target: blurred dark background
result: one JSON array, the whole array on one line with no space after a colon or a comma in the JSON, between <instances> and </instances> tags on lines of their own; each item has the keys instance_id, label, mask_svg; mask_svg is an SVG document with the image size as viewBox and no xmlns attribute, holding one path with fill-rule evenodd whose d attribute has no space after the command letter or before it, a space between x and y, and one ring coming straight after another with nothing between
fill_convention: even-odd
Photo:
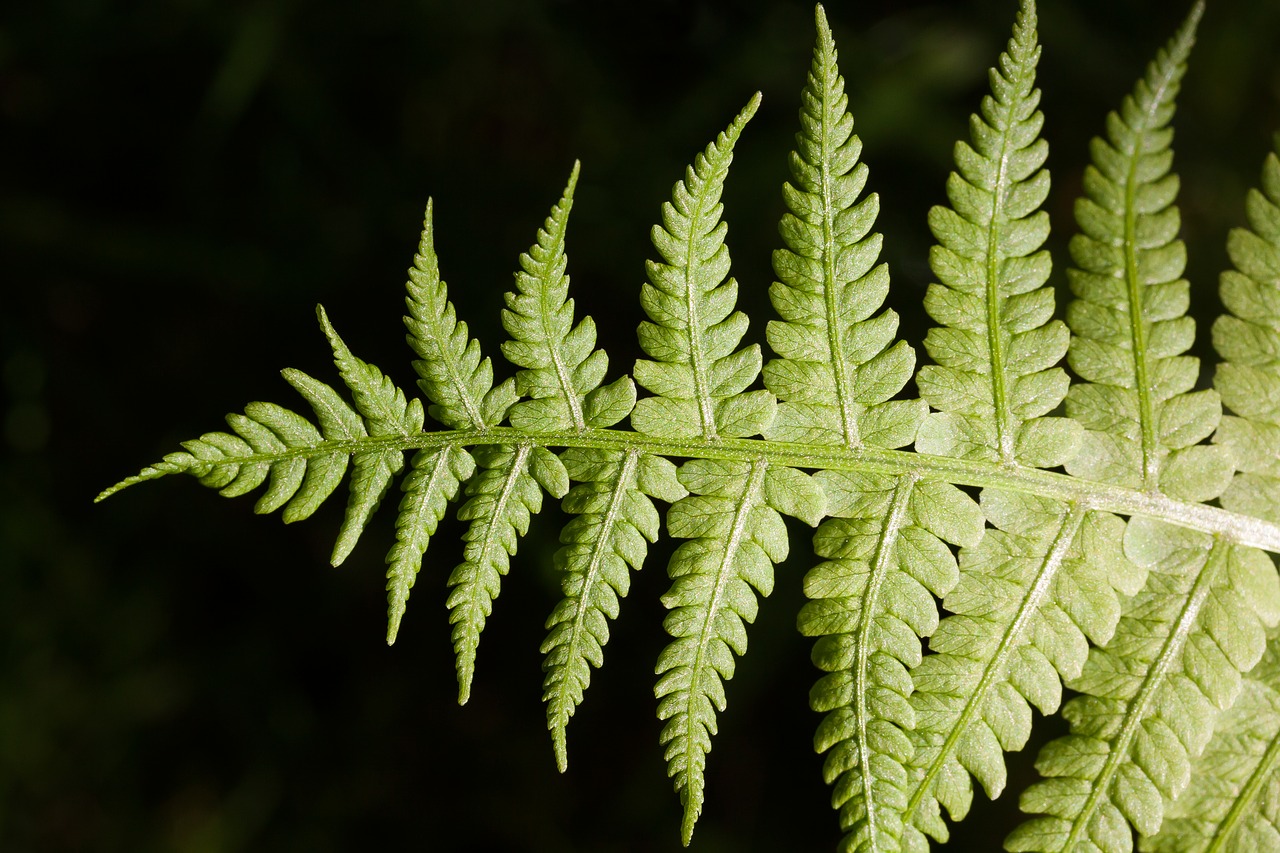
<instances>
[{"instance_id":1,"label":"blurred dark background","mask_svg":"<svg viewBox=\"0 0 1280 853\"><path fill-rule=\"evenodd\" d=\"M741 141L725 198L736 274L760 341L786 161L813 37L809 2L647 3L385 0L360 4L295 0L46 0L7 6L0 19L0 347L4 394L0 505L0 851L248 851L252 850L663 851L678 849L679 805L665 777L649 672L662 643L663 546L638 577L570 736L570 772L556 774L540 701L542 622L559 593L550 564L561 519L549 508L522 545L482 643L472 702L456 707L443 582L460 555L458 524L446 523L430 549L396 647L384 646L383 556L393 536L388 506L341 570L326 564L343 506L338 496L309 522L289 527L181 479L161 480L93 506L94 494L259 398L305 408L276 372L287 365L336 380L312 307L322 301L352 348L409 389L414 381L401 324L402 286L427 196L435 197L438 251L458 309L496 356L498 306L516 263L579 157L584 167L568 239L578 310L594 314L617 373L630 367L648 229L684 166L759 88L765 103ZM1014 1L877 2L828 5L886 241L906 337L921 340L928 206L941 201L953 140L963 135L1014 16ZM809 549L802 529L751 634L709 762L709 795L694 851L831 851L839 834L811 745L809 644L793 631ZM1280 123L1280 4L1258 0L1211 2L1175 125L1196 308L1212 317L1224 239ZM1087 142L1185 12L1185 3L1089 0L1043 3L1041 77L1055 186L1053 247L1064 245ZM980 793L951 850L996 850L1017 809L1011 792L991 804ZM1035 746L1009 760L1015 792L1029 775Z\"/></svg>"}]
</instances>

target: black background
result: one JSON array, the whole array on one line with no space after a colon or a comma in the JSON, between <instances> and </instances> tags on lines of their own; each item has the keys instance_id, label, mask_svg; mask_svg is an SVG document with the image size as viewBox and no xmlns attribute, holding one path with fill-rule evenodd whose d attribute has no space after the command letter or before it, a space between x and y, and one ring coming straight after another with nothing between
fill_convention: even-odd
<instances>
[{"instance_id":1,"label":"black background","mask_svg":"<svg viewBox=\"0 0 1280 853\"><path fill-rule=\"evenodd\" d=\"M813 37L808 3L369 2L47 0L0 13L0 347L4 385L4 455L0 463L0 843L2 851L240 851L244 850L661 851L678 849L679 805L664 775L650 672L662 643L663 544L651 551L570 732L570 772L556 774L540 701L542 622L559 594L551 563L561 518L549 507L522 544L483 639L471 703L456 706L443 581L459 558L459 524L446 521L428 554L395 648L384 646L383 556L393 537L387 506L342 569L327 566L343 500L290 528L181 479L161 480L93 506L95 493L259 398L305 408L276 372L288 365L336 382L312 309L320 301L355 352L413 388L401 321L403 285L427 196L435 197L438 253L456 305L493 356L502 337L495 319L512 270L579 157L584 168L568 236L578 311L594 315L616 375L631 364L648 229L685 165L759 88L765 103L740 142L724 202L744 308L755 318L748 338L761 342L786 162ZM917 345L924 332L928 206L942 201L952 142L963 135L1014 16L1012 1L833 3L828 8L875 191L905 337ZM793 629L810 548L797 524L791 556L751 632L708 765L708 799L693 851L831 851L840 835L811 745L809 644ZM1195 310L1211 318L1226 229L1242 221L1241 202L1280 123L1280 4L1221 0L1208 8L1175 125ZM1064 246L1088 141L1186 11L1181 2L1044 2L1041 76L1054 179L1052 248ZM951 849L994 850L1017 817L1012 792L990 804L980 792ZM1013 793L1029 779L1035 745L1010 759Z\"/></svg>"}]
</instances>

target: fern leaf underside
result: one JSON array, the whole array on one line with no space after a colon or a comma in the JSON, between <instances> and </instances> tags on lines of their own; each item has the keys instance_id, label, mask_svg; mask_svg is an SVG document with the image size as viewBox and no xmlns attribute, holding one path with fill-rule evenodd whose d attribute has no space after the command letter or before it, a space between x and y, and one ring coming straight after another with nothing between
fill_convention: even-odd
<instances>
[{"instance_id":1,"label":"fern leaf underside","mask_svg":"<svg viewBox=\"0 0 1280 853\"><path fill-rule=\"evenodd\" d=\"M736 145L761 101L758 94L691 164L653 229L638 338L645 357L613 382L591 317L577 318L569 289L567 237L579 165L519 264L501 315L513 377L502 382L450 302L435 250L431 203L407 285L405 325L421 400L351 353L322 308L316 312L347 394L295 369L283 372L315 419L261 401L100 495L176 472L232 497L263 487L254 510L294 521L311 516L351 470L348 501L331 562L343 563L398 476L401 498L387 566L388 642L394 642L431 537L455 500L467 528L462 563L444 577L461 702L468 701L481 635L522 537L550 494L569 517L554 560L564 595L545 622L543 698L557 766L567 767L567 725L582 701L632 580L663 528L675 539L655 693L667 768L685 810L680 834L687 845L703 806L706 762L747 632L790 546L784 515L816 527L797 630L814 641L812 708L822 715L815 738L848 851L925 851L970 810L975 779L992 798L1008 784L1003 754L1026 746L1035 710L1065 716L1071 733L1044 746L1020 807L1031 817L1005 841L1009 851L1132 850L1189 851L1280 848L1280 663L1280 580L1266 550L1280 551L1280 165L1273 152L1247 202L1249 227L1232 232L1214 343L1221 358L1212 389L1196 390L1200 364L1186 354L1194 339L1168 128L1203 7L1199 3L1095 141L1077 210L1066 321L1056 319L1045 203L1050 185L1035 76L1040 54L1034 2L1024 0L946 185L948 205L933 208L925 366L898 333L871 192L830 26L821 7L784 199L765 336L773 356L745 341L721 200Z\"/></svg>"}]
</instances>

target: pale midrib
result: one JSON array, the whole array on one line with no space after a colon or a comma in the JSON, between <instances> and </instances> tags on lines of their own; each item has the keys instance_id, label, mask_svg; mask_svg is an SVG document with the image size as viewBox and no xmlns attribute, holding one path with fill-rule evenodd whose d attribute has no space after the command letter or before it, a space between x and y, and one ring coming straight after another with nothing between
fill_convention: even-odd
<instances>
[{"instance_id":1,"label":"pale midrib","mask_svg":"<svg viewBox=\"0 0 1280 853\"><path fill-rule=\"evenodd\" d=\"M1005 106L1005 126L1002 130L996 177L993 188L992 216L987 228L986 269L986 328L991 370L992 393L999 459L1006 464L1016 464L1015 439L1010 423L1011 419L1006 381L1006 368L1002 334L1003 330L1002 315L1003 299L1000 290L1000 265L1002 258L998 248L1009 180L1008 169L1010 128L1016 126L1015 115L1016 106L1021 102L1023 96Z\"/></svg>"},{"instance_id":2,"label":"pale midrib","mask_svg":"<svg viewBox=\"0 0 1280 853\"><path fill-rule=\"evenodd\" d=\"M472 397L470 391L459 369L459 365L448 350L447 343L452 337L458 322L454 317L454 329L444 330L437 328L437 323L445 319L446 311L434 312L435 305L419 299L412 297L411 313L415 315L413 319L430 337L425 339L415 334L414 339L421 341L429 341L436 350L436 358L423 360L425 365L444 364L449 382L474 429L482 431L488 427L484 420L478 404ZM428 283L427 288L436 288L443 299L446 292L446 284L436 273L433 281ZM431 316L426 318L417 317L419 311L425 313L430 312Z\"/></svg>"},{"instance_id":3,"label":"pale midrib","mask_svg":"<svg viewBox=\"0 0 1280 853\"><path fill-rule=\"evenodd\" d=\"M1219 571L1226 562L1226 556L1220 553L1225 546L1220 542L1215 542L1203 565L1196 574L1196 579L1179 612L1178 617L1146 674L1138 693L1126 704L1124 720L1117 735L1108 743L1109 751L1103 767L1092 782L1089 795L1078 813L1074 817L1071 831L1062 847L1063 850L1072 850L1091 820L1103 796L1110 798L1111 783L1121 764L1131 762L1131 746L1157 692L1165 684L1169 670L1178 659L1192 630Z\"/></svg>"},{"instance_id":4,"label":"pale midrib","mask_svg":"<svg viewBox=\"0 0 1280 853\"><path fill-rule=\"evenodd\" d=\"M1155 126L1156 114L1165 101L1167 92L1179 75L1176 63L1170 67L1152 88L1150 103L1142 115L1142 126L1135 130L1134 151L1129 160L1125 186L1124 233L1124 272L1130 309L1129 320L1134 368L1135 391L1138 397L1142 448L1142 480L1145 491L1154 492L1159 488L1159 458L1155 403L1152 398L1147 350L1148 340L1143 314L1143 285L1139 279L1137 248L1137 222L1136 197L1138 186L1137 170L1142 157L1147 154L1146 143L1148 133L1161 128Z\"/></svg>"},{"instance_id":5,"label":"pale midrib","mask_svg":"<svg viewBox=\"0 0 1280 853\"><path fill-rule=\"evenodd\" d=\"M709 642L718 636L713 630L717 614L722 606L728 581L737 574L733 571L733 560L744 537L747 523L768 466L764 460L758 460L752 464L749 477L740 500L736 504L728 536L723 539L724 547L719 565L716 570L716 582L702 619L696 643L696 651L691 667L693 673L685 705L685 723L684 727L686 772L690 772L695 762L692 722L696 717L693 699L700 693L701 674ZM684 834L686 841L691 834L695 805L693 796L689 796L686 802Z\"/></svg>"},{"instance_id":6,"label":"pale midrib","mask_svg":"<svg viewBox=\"0 0 1280 853\"><path fill-rule=\"evenodd\" d=\"M703 346L701 320L699 314L699 298L702 294L696 291L692 272L695 266L703 263L697 254L697 238L704 214L703 207L707 189L722 170L724 165L717 163L712 167L712 175L699 179L702 183L697 194L689 193L695 202L695 207L688 219L688 234L685 242L686 260L681 269L683 277L684 297L688 315L686 319L690 350L690 366L692 370L703 438L711 442L718 438L707 373L706 355Z\"/></svg>"},{"instance_id":7,"label":"pale midrib","mask_svg":"<svg viewBox=\"0 0 1280 853\"><path fill-rule=\"evenodd\" d=\"M819 164L822 213L823 257L823 292L826 314L825 319L833 382L840 414L844 443L853 449L862 445L855 413L851 404L853 394L847 386L848 382L841 330L842 312L835 272L836 256L839 251L834 234L834 213L832 208L833 184L831 165L833 154L830 144L832 129L830 122L832 107L829 98L834 86L834 58L824 54L822 89L820 101L820 128L821 160Z\"/></svg>"},{"instance_id":8,"label":"pale midrib","mask_svg":"<svg viewBox=\"0 0 1280 853\"><path fill-rule=\"evenodd\" d=\"M532 449L532 445L525 443L515 447L509 469L504 476L501 489L495 499L492 511L486 514L487 524L476 549L467 548L467 553L474 553L475 557L468 557L465 562L474 566L477 572L491 570L498 571L494 566L494 552L499 549L505 557L506 552L496 538L495 531L498 525L508 523L505 513L516 483L524 473L526 460ZM455 645L460 640L467 640L465 644L456 648L458 655L458 673L460 684L459 704L464 704L469 693L470 672L473 664L478 642L478 631L473 631L473 624L477 619L482 622L485 618L482 612L481 599L477 594L483 587L473 577L466 585L468 589L465 604L469 618L455 625L461 629L460 635L455 632Z\"/></svg>"},{"instance_id":9,"label":"pale midrib","mask_svg":"<svg viewBox=\"0 0 1280 853\"><path fill-rule=\"evenodd\" d=\"M430 515L431 500L440 490L440 480L448 465L452 449L443 446L429 457L430 471L426 476L423 488L417 491L418 499L407 509L401 509L396 526L396 542L389 556L390 572L396 581L394 591L396 599L390 615L387 642L393 643L398 632L399 622L405 612L407 598L416 578L417 571L427 547L433 524L417 522L406 524L399 523L405 519L425 519ZM419 469L416 465L408 476L413 477Z\"/></svg>"},{"instance_id":10,"label":"pale midrib","mask_svg":"<svg viewBox=\"0 0 1280 853\"><path fill-rule=\"evenodd\" d=\"M274 454L253 454L219 463L201 460L199 466L270 464L298 457L311 458L339 452L349 454L387 450L405 451L450 446L529 445L543 447L567 447L618 450L636 449L654 456L741 461L766 460L770 465L806 469L848 471L896 476L914 474L926 479L963 486L990 487L1059 501L1085 504L1095 509L1127 516L1144 516L1189 529L1220 535L1238 543L1280 554L1280 525L1206 504L1181 501L1163 495L1044 470L983 461L869 447L855 449L833 445L815 445L754 439L680 440L609 429L534 431L497 426L479 430L444 430L405 436L370 437L356 441L326 441L312 447L290 448ZM163 461L99 494L98 501L125 487L171 473L182 473L188 469Z\"/></svg>"},{"instance_id":11,"label":"pale midrib","mask_svg":"<svg viewBox=\"0 0 1280 853\"><path fill-rule=\"evenodd\" d=\"M1022 645L1022 638L1028 624L1038 611L1046 598L1087 511L1085 507L1076 504L1071 506L1062 522L1051 546L1044 558L1034 582L1025 595L1014 620L1004 632L995 652L985 665L979 682L967 699L955 723L949 726L947 736L922 778L915 788L904 812L909 817L913 815L926 794L932 796L933 784L973 718L979 711L994 686L1007 680L1007 667L1011 654Z\"/></svg>"},{"instance_id":12,"label":"pale midrib","mask_svg":"<svg viewBox=\"0 0 1280 853\"><path fill-rule=\"evenodd\" d=\"M1263 756L1218 826L1210 845L1205 849L1204 853L1224 853L1232 848L1228 846L1231 842L1236 829L1247 813L1257 805L1257 798L1263 786L1273 776L1280 764L1280 731L1270 741Z\"/></svg>"},{"instance_id":13,"label":"pale midrib","mask_svg":"<svg viewBox=\"0 0 1280 853\"><path fill-rule=\"evenodd\" d=\"M869 691L868 663L871 652L870 634L875 618L884 609L880 602L881 591L891 563L895 558L899 532L904 525L908 504L918 478L908 476L899 481L895 489L881 535L878 539L875 557L870 567L867 586L862 595L862 605L857 627L856 655L853 668L854 688L852 708L855 720L856 746L859 756L859 777L867 825L866 850L879 851L879 805L875 797L868 729L869 717L866 699Z\"/></svg>"},{"instance_id":14,"label":"pale midrib","mask_svg":"<svg viewBox=\"0 0 1280 853\"><path fill-rule=\"evenodd\" d=\"M550 322L559 307L563 307L563 299L554 305L548 304L549 290L559 259L564 258L565 231L572 198L565 201L558 220L556 232L552 235L553 247L550 260L544 262L545 276L538 276L546 286L539 288L539 318L545 345L556 374L561 393L570 411L573 427L580 431L586 428L583 412L569 371L565 363L561 349L564 340L557 341L558 336L550 326Z\"/></svg>"},{"instance_id":15,"label":"pale midrib","mask_svg":"<svg viewBox=\"0 0 1280 853\"><path fill-rule=\"evenodd\" d=\"M610 493L609 500L601 519L596 540L592 545L589 561L583 573L583 580L578 593L578 600L566 645L577 654L584 627L585 614L594 609L592 591L600 576L603 554L612 547L611 537L616 523L621 515L621 504L635 477L640 454L639 450L631 450L625 454L619 474ZM563 689L557 689L554 704L565 705L572 709L572 700L565 696ZM565 722L557 722L556 729L562 739ZM564 711L566 722L571 711Z\"/></svg>"}]
</instances>

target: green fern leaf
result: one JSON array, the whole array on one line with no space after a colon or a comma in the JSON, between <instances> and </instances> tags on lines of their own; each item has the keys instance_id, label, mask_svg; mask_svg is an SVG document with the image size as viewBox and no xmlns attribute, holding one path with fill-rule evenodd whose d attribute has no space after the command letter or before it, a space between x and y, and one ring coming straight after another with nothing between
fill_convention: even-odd
<instances>
[{"instance_id":1,"label":"green fern leaf","mask_svg":"<svg viewBox=\"0 0 1280 853\"><path fill-rule=\"evenodd\" d=\"M375 439L387 436L410 436L420 432L424 415L420 401L411 401L378 369L354 357L333 328L321 307L317 309L319 321L333 348L335 362L357 405L353 410L333 388L296 369L285 369L281 375L310 403L320 427L274 403L249 403L244 413L227 416L234 433L208 433L183 445L187 452L167 454L163 460L100 494L99 500L131 484L175 473L188 473L229 498L246 494L267 482L267 489L255 505L255 513L268 514L282 508L282 517L286 524L310 517L340 483L351 457L356 470L350 485L350 499L333 556L337 566L350 551L368 519L384 495L390 479L403 465L403 451L383 449ZM365 443L378 449L360 450Z\"/></svg>"},{"instance_id":2,"label":"green fern leaf","mask_svg":"<svg viewBox=\"0 0 1280 853\"><path fill-rule=\"evenodd\" d=\"M921 640L938 626L938 613L932 596L945 594L956 582L956 563L945 542L973 544L983 536L983 519L971 499L952 485L904 478L822 471L816 476L828 497L831 520L825 521L814 536L815 553L827 560L808 572L803 582L808 601L798 616L798 628L804 635L820 637L811 654L815 665L829 674L821 678L809 694L813 710L826 713L815 737L815 749L828 753L823 768L846 834L841 850L902 850L903 818L910 790L907 769L913 749L907 734L917 723L909 698L913 688L908 669L921 664Z\"/></svg>"},{"instance_id":3,"label":"green fern leaf","mask_svg":"<svg viewBox=\"0 0 1280 853\"><path fill-rule=\"evenodd\" d=\"M510 556L516 553L518 538L527 532L530 516L540 511L543 489L559 499L568 491L568 476L559 458L544 448L525 444L514 446L488 446L477 449L473 456L481 471L467 484L467 499L459 511L459 519L473 522L465 535L464 562L455 569L447 581L451 591L448 600L459 687L458 702L463 705L468 700L480 635L499 590L500 578L508 572Z\"/></svg>"},{"instance_id":4,"label":"green fern leaf","mask_svg":"<svg viewBox=\"0 0 1280 853\"><path fill-rule=\"evenodd\" d=\"M428 201L418 251L408 278L406 304L409 313L403 320L409 332L407 341L420 358L412 363L420 378L418 384L432 403L428 411L432 417L449 428L482 430L500 423L517 397L514 380L507 380L494 388L492 366L488 358L482 358L478 341L469 337L466 323L457 319L455 310L447 295L447 286L441 278L434 246L433 205Z\"/></svg>"},{"instance_id":5,"label":"green fern leaf","mask_svg":"<svg viewBox=\"0 0 1280 853\"><path fill-rule=\"evenodd\" d=\"M509 413L510 422L515 428L547 432L562 429L604 428L615 424L630 414L635 402L635 387L629 376L603 388L599 387L609 364L604 350L594 349L596 338L594 323L589 316L573 326L574 302L567 297L569 278L566 273L565 232L579 170L576 162L565 192L538 234L537 242L520 260L522 268L516 275L517 292L506 294L507 310L503 310L503 323L512 339L501 346L509 362L524 368L516 374L516 389L521 396L532 398L515 403Z\"/></svg>"},{"instance_id":6,"label":"green fern leaf","mask_svg":"<svg viewBox=\"0 0 1280 853\"><path fill-rule=\"evenodd\" d=\"M462 483L470 479L477 465L471 454L461 447L447 445L434 451L419 450L411 461L410 470L400 485L405 496L401 500L396 525L396 541L387 555L388 628L387 645L394 644L407 603L429 541Z\"/></svg>"},{"instance_id":7,"label":"green fern leaf","mask_svg":"<svg viewBox=\"0 0 1280 853\"><path fill-rule=\"evenodd\" d=\"M749 320L738 308L721 199L737 141L761 102L758 93L686 171L653 230L638 336L645 357L612 384L591 317L575 318L565 243L579 165L523 256L501 315L515 377L502 383L450 303L434 249L431 202L408 281L405 324L423 399L410 399L376 367L355 357L320 308L316 311L347 394L295 369L283 373L316 417L261 401L98 496L147 480L183 472L230 497L261 490L254 509L293 521L311 516L354 469L332 563L345 561L412 450L387 561L388 642L394 642L431 537L460 493L465 553L446 581L460 702L467 702L480 639L522 536L550 493L570 516L555 557L563 596L545 623L543 702L558 767L567 766L566 735L630 587L662 525L655 500L667 502L666 531L675 539L655 693L668 774L683 803L686 845L703 806L707 759L748 629L789 548L785 514L817 527L798 625L821 672L809 702L823 716L814 739L848 851L924 853L970 810L975 779L993 798L1008 784L1004 753L1025 747L1036 710L1063 716L1071 731L1044 747L1020 807L1032 817L1005 840L1008 851L1132 851L1198 851L1280 848L1280 576L1261 548L1280 553L1280 156L1271 155L1248 202L1249 229L1233 231L1214 343L1223 358L1212 390L1196 391L1198 361L1185 355L1194 338L1168 127L1202 7L1200 2L1095 143L1077 210L1067 323L1055 321L1043 205L1050 186L1035 77L1040 54L1034 0L1024 0L947 185L948 206L930 210L929 364L915 374L921 399L900 399L916 368L915 351L898 334L871 194L830 29L822 7L789 170L766 336L776 358L742 342Z\"/></svg>"},{"instance_id":8,"label":"green fern leaf","mask_svg":"<svg viewBox=\"0 0 1280 853\"><path fill-rule=\"evenodd\" d=\"M1132 850L1131 824L1142 835L1154 835L1161 827L1165 802L1176 798L1189 783L1191 761L1205 749L1219 712L1230 707L1239 691L1241 676L1255 665L1266 647L1265 629L1280 620L1280 585L1271 561L1262 553L1201 534L1137 518L1126 528L1125 551L1151 571L1146 587L1132 599L1110 644L1092 650L1080 676L1069 685L1084 695L1069 702L1062 713L1071 724L1071 734L1047 744L1036 763L1044 778L1022 794L1022 811L1044 815L1021 825L1005 843L1009 851L1067 851L1087 844L1103 853Z\"/></svg>"},{"instance_id":9,"label":"green fern leaf","mask_svg":"<svg viewBox=\"0 0 1280 853\"><path fill-rule=\"evenodd\" d=\"M765 435L772 440L894 448L912 443L925 412L923 402L890 400L910 380L915 364L914 352L905 341L894 341L899 318L889 309L873 317L888 293L889 278L886 265L877 263L882 237L871 232L880 206L875 193L859 201L869 170L859 160L861 141L854 135L836 51L823 10L816 11L818 39L802 100L797 148L791 157L792 181L782 190L788 209L779 226L786 248L774 252L774 267L780 280L770 288L771 301L781 319L768 323L768 344L779 356L764 367L765 386L782 401Z\"/></svg>"},{"instance_id":10,"label":"green fern leaf","mask_svg":"<svg viewBox=\"0 0 1280 853\"><path fill-rule=\"evenodd\" d=\"M1236 703L1219 718L1212 740L1191 772L1190 786L1169 808L1159 834L1141 842L1140 849L1149 853L1225 853L1233 850L1280 851L1280 650L1273 639L1259 664L1246 676Z\"/></svg>"},{"instance_id":11,"label":"green fern leaf","mask_svg":"<svg viewBox=\"0 0 1280 853\"><path fill-rule=\"evenodd\" d=\"M912 795L906 807L916 827L943 842L949 835L939 807L945 807L953 821L965 818L972 800L971 773L993 799L1003 791L1007 778L1002 752L1021 750L1030 735L1032 705L1046 715L1056 712L1061 702L1061 680L1079 677L1090 644L1109 641L1120 616L1120 593L1131 595L1142 587L1146 573L1127 559L1120 548L1125 524L1113 515L1010 492L987 488L982 494L982 512L993 525L977 546L961 550L959 582L942 602L949 615L929 640L931 652L912 673L916 691L911 698L918 726L910 735L915 747L911 769Z\"/></svg>"},{"instance_id":12,"label":"green fern leaf","mask_svg":"<svg viewBox=\"0 0 1280 853\"><path fill-rule=\"evenodd\" d=\"M1047 415L1063 401L1069 380L1058 364L1067 349L1069 334L1061 321L1053 320L1054 294L1047 282L1051 268L1049 253L1041 248L1049 232L1048 214L1040 209L1049 191L1049 173L1042 168L1049 147L1039 136L1043 121L1034 77L1040 54L1033 3L1023 1L1007 49L989 75L993 94L983 99L981 114L971 117L972 146L959 141L947 190L952 207L933 207L928 220L938 243L930 253L931 266L940 283L931 284L924 300L926 311L943 326L929 330L924 347L937 364L921 367L917 380L922 398L936 411L925 422L915 446L924 453L1043 467L1058 466L1075 455L1080 427L1067 419Z\"/></svg>"},{"instance_id":13,"label":"green fern leaf","mask_svg":"<svg viewBox=\"0 0 1280 853\"><path fill-rule=\"evenodd\" d=\"M324 394L326 387L313 381L308 390L290 378L291 384L307 397L320 420L326 437L356 440L366 435L377 437L398 436L407 437L420 433L425 419L420 400L407 401L404 393L376 368L355 357L335 331L321 306L317 312L323 330L333 350L335 362L363 420L342 412L340 398ZM403 468L403 450L393 449L373 452L356 452L352 458L354 469L350 489L351 495L331 560L332 565L339 566L351 552L368 521L379 505L392 479Z\"/></svg>"},{"instance_id":14,"label":"green fern leaf","mask_svg":"<svg viewBox=\"0 0 1280 853\"><path fill-rule=\"evenodd\" d=\"M736 310L737 283L727 277L731 261L723 240L728 227L720 221L723 208L719 201L737 138L760 104L758 93L723 133L688 168L685 179L674 186L672 201L662 206L662 225L653 227L651 238L663 261L647 261L648 282L642 286L641 304L651 320L639 324L639 343L652 360L638 359L634 370L635 381L656 396L639 400L631 417L632 426L641 433L669 438L698 437L708 440L758 435L771 423L777 405L772 393L745 390L759 375L762 360L758 344L735 351L747 327L747 316Z\"/></svg>"},{"instance_id":15,"label":"green fern leaf","mask_svg":"<svg viewBox=\"0 0 1280 853\"><path fill-rule=\"evenodd\" d=\"M1219 317L1213 326L1213 344L1225 362L1219 363L1213 384L1234 416L1223 417L1213 441L1231 450L1239 470L1220 500L1225 508L1275 521L1280 519L1280 159L1272 152L1264 164L1261 188L1250 191L1247 201L1249 229L1235 229L1228 239L1228 252L1236 269L1223 273L1219 291L1230 314Z\"/></svg>"},{"instance_id":16,"label":"green fern leaf","mask_svg":"<svg viewBox=\"0 0 1280 853\"><path fill-rule=\"evenodd\" d=\"M562 772L567 766L565 730L589 683L591 666L601 666L608 635L607 620L618 617L619 601L629 589L628 567L639 570L647 551L646 540L655 542L661 522L649 496L675 501L687 494L675 478L675 466L664 459L635 451L611 452L599 449L568 448L560 456L568 479L577 483L565 498L563 508L576 516L560 535L564 546L556 555L564 597L547 621L548 636L544 643L544 700L558 766ZM629 415L635 404L635 384L626 376L607 386L600 385L609 364L605 351L597 349L594 324L589 317L573 326L574 306L568 295L569 278L566 273L565 232L580 166L575 165L568 184L530 251L520 258L522 270L516 274L517 292L507 294L503 322L512 339L502 345L506 359L523 368L516 376L518 392L533 399L519 401L509 410L512 425L525 430L582 430L611 426Z\"/></svg>"},{"instance_id":17,"label":"green fern leaf","mask_svg":"<svg viewBox=\"0 0 1280 853\"><path fill-rule=\"evenodd\" d=\"M1174 202L1180 181L1170 171L1172 130L1167 128L1204 4L1199 3L1119 111L1107 117L1108 140L1095 139L1092 146L1093 165L1085 171L1085 195L1075 207L1081 232L1071 240L1071 254L1079 268L1068 272L1075 299L1067 312L1073 334L1068 363L1087 382L1073 386L1066 400L1067 413L1087 428L1080 453L1065 466L1070 474L1194 501L1206 501L1223 493L1233 473L1232 455L1223 448L1198 444L1216 429L1222 409L1216 390L1192 391L1198 376L1198 359L1182 355L1194 340L1194 320L1186 316L1190 284L1180 277L1185 267L1185 246L1176 236L1181 218Z\"/></svg>"},{"instance_id":18,"label":"green fern leaf","mask_svg":"<svg viewBox=\"0 0 1280 853\"><path fill-rule=\"evenodd\" d=\"M717 728L716 713L726 708L723 682L733 677L735 655L744 655L747 643L745 623L753 622L758 608L755 593L767 596L773 588L773 565L787 556L789 545L780 510L815 521L822 516L826 498L809 476L788 468L770 469L766 461L742 462L691 460L679 469L680 482L693 494L673 504L666 517L669 534L689 540L676 548L667 570L674 583L661 601L669 611L663 626L674 639L660 654L655 670L660 677L655 688L659 718L666 721L659 740L666 745L665 758L684 806L682 838L687 846L702 806L706 756Z\"/></svg>"},{"instance_id":19,"label":"green fern leaf","mask_svg":"<svg viewBox=\"0 0 1280 853\"><path fill-rule=\"evenodd\" d=\"M541 648L545 656L544 699L558 767L563 772L567 766L565 730L590 681L590 668L603 665L603 647L609 639L608 620L618 618L619 599L626 596L630 585L628 568L638 570L646 558L647 542L656 542L661 522L650 496L674 503L689 494L677 479L675 466L664 458L633 451L608 454L595 450L568 448L560 455L570 477L576 483L563 502L564 511L577 514L560 535L564 546L556 554L556 564L561 569L564 597L547 620L548 635Z\"/></svg>"}]
</instances>

